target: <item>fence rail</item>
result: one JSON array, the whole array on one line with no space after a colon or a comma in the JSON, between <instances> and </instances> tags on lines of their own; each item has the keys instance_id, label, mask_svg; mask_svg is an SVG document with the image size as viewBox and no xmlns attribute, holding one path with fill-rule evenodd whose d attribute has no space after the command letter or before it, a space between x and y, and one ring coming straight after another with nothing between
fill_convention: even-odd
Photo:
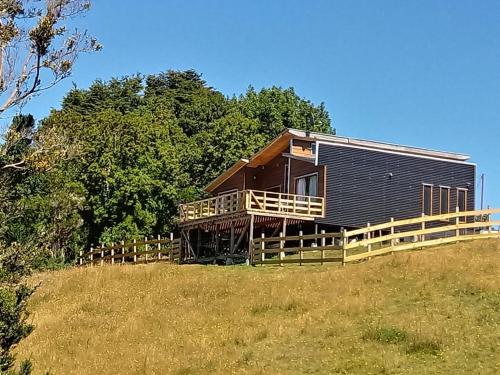
<instances>
[{"instance_id":1,"label":"fence rail","mask_svg":"<svg viewBox=\"0 0 500 375\"><path fill-rule=\"evenodd\" d=\"M307 263L320 263L337 262L343 264L399 251L426 247L455 242L489 238L500 238L500 230L492 231L493 226L500 225L500 220L492 220L490 215L500 213L500 209L494 209L467 211L460 212L457 208L456 212L439 215L425 216L400 220L374 225L367 223L366 227L349 231L343 230L339 233L327 233L323 231L319 234L303 235L301 231L299 235L289 236L267 237L263 234L253 242L251 260L253 264L283 264L296 263L301 265ZM307 257L303 255L312 255Z\"/></svg>"},{"instance_id":2,"label":"fence rail","mask_svg":"<svg viewBox=\"0 0 500 375\"><path fill-rule=\"evenodd\" d=\"M98 247L92 248L86 253L80 251L79 266L88 265L120 264L129 263L145 263L162 261L173 262L179 262L181 255L181 244L180 239L173 239L172 234L170 238L162 238L159 236L155 239L148 239L146 238L142 241L137 241L114 243L107 245L102 244Z\"/></svg>"}]
</instances>

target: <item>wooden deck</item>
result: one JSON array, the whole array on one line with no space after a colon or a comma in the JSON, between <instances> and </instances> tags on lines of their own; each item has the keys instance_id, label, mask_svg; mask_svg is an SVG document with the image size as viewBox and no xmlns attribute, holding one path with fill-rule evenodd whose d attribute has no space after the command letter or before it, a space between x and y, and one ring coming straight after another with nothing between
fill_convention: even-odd
<instances>
[{"instance_id":1,"label":"wooden deck","mask_svg":"<svg viewBox=\"0 0 500 375\"><path fill-rule=\"evenodd\" d=\"M179 207L181 225L185 223L202 220L238 213L255 214L255 215L294 218L304 220L313 220L316 218L324 217L325 212L324 197L317 197L253 190L243 190L181 205Z\"/></svg>"}]
</instances>

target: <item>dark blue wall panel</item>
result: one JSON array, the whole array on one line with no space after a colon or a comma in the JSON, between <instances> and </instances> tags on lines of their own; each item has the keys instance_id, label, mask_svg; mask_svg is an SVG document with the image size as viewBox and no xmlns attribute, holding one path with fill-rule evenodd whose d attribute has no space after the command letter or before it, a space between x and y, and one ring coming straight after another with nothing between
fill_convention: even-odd
<instances>
[{"instance_id":1,"label":"dark blue wall panel","mask_svg":"<svg viewBox=\"0 0 500 375\"><path fill-rule=\"evenodd\" d=\"M325 144L319 144L318 164L327 166L326 197L326 217L316 221L320 223L350 227L364 226L368 222L374 224L387 221L392 217L399 219L419 216L422 212L422 183L433 184L433 214L439 214L439 184L451 187L451 198L450 207L453 212L457 202L457 188L467 188L467 209L474 210L475 188L475 166L470 164L424 158L357 148Z\"/></svg>"}]
</instances>

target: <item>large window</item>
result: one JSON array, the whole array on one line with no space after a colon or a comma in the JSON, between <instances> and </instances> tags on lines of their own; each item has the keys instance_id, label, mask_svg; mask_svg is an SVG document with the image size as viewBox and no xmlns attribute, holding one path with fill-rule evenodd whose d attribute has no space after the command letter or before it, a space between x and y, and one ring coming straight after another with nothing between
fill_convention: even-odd
<instances>
[{"instance_id":1,"label":"large window","mask_svg":"<svg viewBox=\"0 0 500 375\"><path fill-rule=\"evenodd\" d=\"M314 174L298 177L295 180L295 193L298 195L317 196L317 186L318 174L316 173Z\"/></svg>"},{"instance_id":2,"label":"large window","mask_svg":"<svg viewBox=\"0 0 500 375\"><path fill-rule=\"evenodd\" d=\"M432 193L433 189L432 185L423 184L422 203L422 212L426 215L432 215Z\"/></svg>"},{"instance_id":3,"label":"large window","mask_svg":"<svg viewBox=\"0 0 500 375\"><path fill-rule=\"evenodd\" d=\"M450 188L441 186L440 189L440 214L445 214L449 213L450 209Z\"/></svg>"}]
</instances>

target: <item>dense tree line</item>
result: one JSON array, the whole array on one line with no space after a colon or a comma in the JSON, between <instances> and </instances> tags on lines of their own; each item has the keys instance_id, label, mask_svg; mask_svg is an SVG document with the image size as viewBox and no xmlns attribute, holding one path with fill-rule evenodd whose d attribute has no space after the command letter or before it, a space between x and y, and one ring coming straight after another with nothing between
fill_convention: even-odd
<instances>
[{"instance_id":1,"label":"dense tree line","mask_svg":"<svg viewBox=\"0 0 500 375\"><path fill-rule=\"evenodd\" d=\"M37 126L30 115L21 115L15 118L6 136L0 167L25 159L24 169L3 168L1 172L3 196L0 206L0 241L6 246L15 243L36 250L40 264L54 257L71 262L79 250L92 244L168 232L175 228L178 203L203 198L203 187L238 159L250 156L286 128L297 128L325 132L331 132L329 115L322 104L317 106L297 95L292 88L286 89L274 87L257 91L250 87L245 94L238 97L227 97L207 84L196 71L167 71L149 76L134 75L106 82L97 80L87 89L73 88L64 98L60 110L55 110Z\"/></svg>"}]
</instances>

